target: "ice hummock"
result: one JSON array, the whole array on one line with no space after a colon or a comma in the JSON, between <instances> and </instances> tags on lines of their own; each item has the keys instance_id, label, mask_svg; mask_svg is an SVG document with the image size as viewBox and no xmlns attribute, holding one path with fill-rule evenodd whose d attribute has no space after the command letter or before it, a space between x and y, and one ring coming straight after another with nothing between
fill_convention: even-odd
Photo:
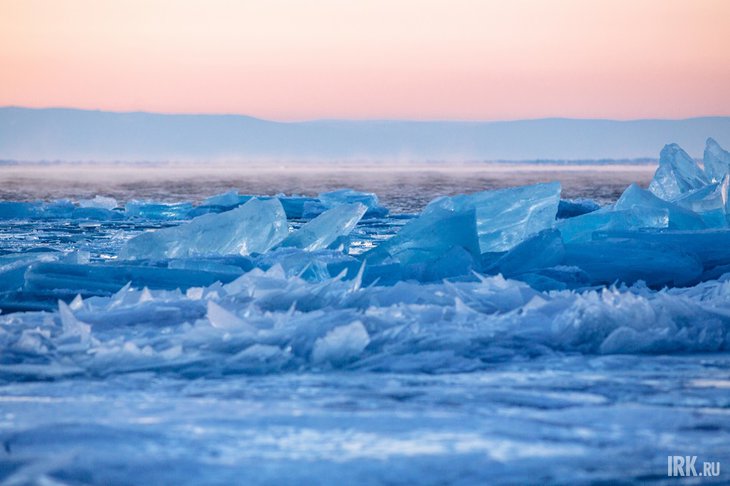
<instances>
[{"instance_id":1,"label":"ice hummock","mask_svg":"<svg viewBox=\"0 0 730 486\"><path fill-rule=\"evenodd\" d=\"M119 201L99 197L76 203L68 201L20 203L4 202L5 214L42 219L80 221L89 216L78 211L100 211L115 215L95 224L118 228L103 252L89 262L67 260L63 253L43 260L19 257L3 272L8 283L1 289L0 304L4 309L47 308L58 298L67 299L74 295L105 296L126 283L162 290L182 289L228 282L247 272L280 267L285 274L314 282L337 278L362 285L395 286L404 281L424 283L447 279L469 281L480 275L502 275L528 283L538 290L586 290L615 283L630 285L641 282L652 288L694 285L721 276L730 266L728 244L728 174L716 183L679 147L671 143L662 150L662 160L648 191L631 184L614 204L599 207L591 200L571 201L561 198L560 184L556 182L437 198L415 217L366 218L368 213L386 215L374 194L347 189L321 193L317 198L284 195L253 197L234 190L208 198L202 205L130 200L121 211ZM708 151L722 159L722 149L708 139ZM129 223L146 231L136 235L127 233Z\"/></svg>"},{"instance_id":2,"label":"ice hummock","mask_svg":"<svg viewBox=\"0 0 730 486\"><path fill-rule=\"evenodd\" d=\"M679 192L669 200L632 184L614 204L599 207L591 201L565 202L558 182L438 198L413 219L394 217L379 221L362 218L379 205L376 196L347 189L320 194L318 198L299 196L251 197L234 190L211 197L203 204L129 201L120 212L118 202L98 197L82 206L71 201L21 203L5 202L6 212L40 219L84 221L78 211L102 211L116 216L98 221L115 229L120 238L111 239L104 256L87 263L64 260L63 254L43 262L20 257L5 273L8 284L1 290L0 307L7 309L48 309L57 298L67 299L77 295L105 295L128 282L153 289L185 289L218 281L225 283L256 268L266 270L279 265L288 276L299 276L307 281L323 281L336 277L366 285L396 285L401 281L436 282L445 278L469 280L476 274L501 275L526 282L540 290L585 289L617 283L632 284L642 281L650 287L689 285L719 277L730 263L725 243L728 226L728 176L718 183L697 175L699 167L677 146L669 145L663 149L662 165L670 171L658 170L651 187L672 187ZM125 229L129 223L114 226L121 218L147 230L129 240ZM319 215L308 221L305 214L316 206Z\"/></svg>"},{"instance_id":3,"label":"ice hummock","mask_svg":"<svg viewBox=\"0 0 730 486\"><path fill-rule=\"evenodd\" d=\"M158 259L230 254L247 255L254 253L263 253L283 240L289 234L284 210L278 199L261 200L253 198L240 207L226 212L214 214L205 214L179 226L143 233L129 240L121 250L120 257L124 259Z\"/></svg>"},{"instance_id":4,"label":"ice hummock","mask_svg":"<svg viewBox=\"0 0 730 486\"><path fill-rule=\"evenodd\" d=\"M707 185L710 181L695 161L683 150L676 144L668 144L662 150L660 154L659 166L649 186L649 190L660 198L667 200L672 200L689 191L697 189Z\"/></svg>"}]
</instances>

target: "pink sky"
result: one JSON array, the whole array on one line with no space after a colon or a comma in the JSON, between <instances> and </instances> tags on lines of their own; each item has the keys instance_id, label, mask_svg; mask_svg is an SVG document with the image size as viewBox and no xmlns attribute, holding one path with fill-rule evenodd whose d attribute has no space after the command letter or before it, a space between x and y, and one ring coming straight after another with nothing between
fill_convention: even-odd
<instances>
[{"instance_id":1,"label":"pink sky","mask_svg":"<svg viewBox=\"0 0 730 486\"><path fill-rule=\"evenodd\" d=\"M485 120L549 117L651 118L679 118L704 115L730 115L730 0L481 0L350 0L156 0L0 0L0 104L38 107L59 106L125 111L136 110L182 113L238 113L279 120L330 118L462 119Z\"/></svg>"}]
</instances>

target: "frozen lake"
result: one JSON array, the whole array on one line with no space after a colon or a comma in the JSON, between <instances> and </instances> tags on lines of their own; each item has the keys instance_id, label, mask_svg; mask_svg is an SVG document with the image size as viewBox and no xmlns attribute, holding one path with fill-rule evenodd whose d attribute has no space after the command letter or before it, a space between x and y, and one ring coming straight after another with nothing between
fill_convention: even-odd
<instances>
[{"instance_id":1,"label":"frozen lake","mask_svg":"<svg viewBox=\"0 0 730 486\"><path fill-rule=\"evenodd\" d=\"M0 479L9 484L508 484L679 483L667 474L667 456L697 456L698 472L705 461L727 462L730 455L730 283L726 276L702 277L686 286L592 285L545 290L498 276L392 282L337 272L390 238L436 197L560 180L563 198L590 198L602 205L615 202L632 181L646 187L656 166L580 166L508 165L440 167L294 170L290 167L244 170L109 166L0 166L0 201L22 201L111 197L80 204L22 206L25 216L0 220L3 309L0 324ZM300 267L301 251L270 250L257 257L172 259L146 264L122 262L119 256L131 238L148 230L176 227L189 220L206 197L232 189L253 195L298 194L310 197L344 187L375 192L391 215L366 218L357 223L344 250L318 249ZM143 198L175 204L190 200L195 206L165 206L174 216L160 218L151 205L132 217L127 202ZM308 220L287 215L290 230L297 230ZM701 482L727 482L725 470Z\"/></svg>"}]
</instances>

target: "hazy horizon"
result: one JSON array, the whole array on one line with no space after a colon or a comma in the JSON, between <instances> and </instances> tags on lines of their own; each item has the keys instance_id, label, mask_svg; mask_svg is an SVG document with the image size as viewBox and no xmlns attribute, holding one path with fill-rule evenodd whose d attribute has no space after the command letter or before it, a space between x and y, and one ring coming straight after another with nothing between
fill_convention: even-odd
<instances>
[{"instance_id":1,"label":"hazy horizon","mask_svg":"<svg viewBox=\"0 0 730 486\"><path fill-rule=\"evenodd\" d=\"M395 164L405 162L532 161L609 160L656 159L662 147L668 143L678 143L694 157L701 157L706 139L713 136L722 146L730 146L730 117L708 117L679 120L638 120L626 121L558 118L510 121L486 121L323 120L304 122L275 122L243 115L192 115L54 109L0 108L0 159L31 161L113 161L184 162L291 162L314 163L325 161L384 162Z\"/></svg>"},{"instance_id":2,"label":"hazy horizon","mask_svg":"<svg viewBox=\"0 0 730 486\"><path fill-rule=\"evenodd\" d=\"M398 122L421 123L458 123L473 124L500 123L559 120L622 122L653 121L684 121L702 119L719 119L730 118L730 111L724 114L703 114L681 117L632 117L628 118L610 117L551 116L516 118L470 119L448 118L430 118L426 119L408 118L359 118L355 117L347 118L315 118L291 120L263 117L244 112L233 112L195 111L185 112L157 111L145 109L132 109L128 110L120 109L86 108L74 106L55 105L35 106L6 104L0 105L0 109L16 109L40 111L47 110L59 110L89 112L99 112L117 114L144 114L169 116L236 117L248 118L268 122L285 124L331 122Z\"/></svg>"}]
</instances>

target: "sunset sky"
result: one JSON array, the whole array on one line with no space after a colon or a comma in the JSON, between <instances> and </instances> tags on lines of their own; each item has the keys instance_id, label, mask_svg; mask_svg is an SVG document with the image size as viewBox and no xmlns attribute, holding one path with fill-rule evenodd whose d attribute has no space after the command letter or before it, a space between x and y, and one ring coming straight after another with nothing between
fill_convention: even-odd
<instances>
[{"instance_id":1,"label":"sunset sky","mask_svg":"<svg viewBox=\"0 0 730 486\"><path fill-rule=\"evenodd\" d=\"M140 110L176 113L237 113L278 120L334 118L369 119L373 118L491 120L554 117L633 119L638 118L681 118L704 115L730 115L730 0L518 0L504 1L450 0L307 0L157 0L0 0L0 105L40 107L59 106L122 111Z\"/></svg>"}]
</instances>

